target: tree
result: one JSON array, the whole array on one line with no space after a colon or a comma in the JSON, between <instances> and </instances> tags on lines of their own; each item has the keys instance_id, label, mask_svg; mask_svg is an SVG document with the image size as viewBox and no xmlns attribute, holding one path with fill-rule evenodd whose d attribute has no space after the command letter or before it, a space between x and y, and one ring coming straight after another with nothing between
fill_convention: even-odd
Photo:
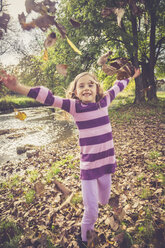
<instances>
[{"instance_id":1,"label":"tree","mask_svg":"<svg viewBox=\"0 0 165 248\"><path fill-rule=\"evenodd\" d=\"M164 19L163 14L165 7L164 1L158 0L151 1L149 0L141 0L137 1L133 0L123 1L108 1L100 0L96 1L92 0L88 1L82 0L81 1L74 0L70 1L61 1L59 9L59 18L61 18L60 22L67 26L67 31L77 44L81 44L83 54L80 59L86 70L87 69L92 66L96 66L95 62L100 54L104 51L110 48L113 52L114 57L119 56L128 56L135 66L142 65L142 76L136 79L136 92L135 102L138 103L145 101L145 94L147 89L147 95L149 100L156 99L156 91L155 68L157 62L162 55L164 48L165 31L164 30ZM125 12L119 27L117 24L117 14L113 14L115 8L124 10ZM68 20L72 17L80 23L80 28L77 30L67 24L66 20ZM103 17L103 9L105 11L105 7L109 12L109 16Z\"/></svg>"}]
</instances>

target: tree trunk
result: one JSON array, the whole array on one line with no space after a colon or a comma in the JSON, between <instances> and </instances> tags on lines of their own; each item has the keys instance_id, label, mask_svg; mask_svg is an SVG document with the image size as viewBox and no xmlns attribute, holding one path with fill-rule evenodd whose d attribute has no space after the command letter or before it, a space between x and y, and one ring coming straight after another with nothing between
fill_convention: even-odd
<instances>
[{"instance_id":1,"label":"tree trunk","mask_svg":"<svg viewBox=\"0 0 165 248\"><path fill-rule=\"evenodd\" d=\"M131 5L130 7L131 17L132 28L133 36L133 44L134 50L132 58L133 65L137 68L139 67L138 54L138 41L137 24L137 20L135 14L134 16L131 9ZM136 87L135 90L135 98L134 103L139 104L145 101L145 96L143 92L143 83L142 76L139 76L139 77L135 79L135 83Z\"/></svg>"},{"instance_id":2,"label":"tree trunk","mask_svg":"<svg viewBox=\"0 0 165 248\"><path fill-rule=\"evenodd\" d=\"M135 86L136 84L135 91L135 96L134 103L139 104L143 102L145 102L145 94L143 90L143 84L142 75L139 76L139 77L135 79Z\"/></svg>"},{"instance_id":3,"label":"tree trunk","mask_svg":"<svg viewBox=\"0 0 165 248\"><path fill-rule=\"evenodd\" d=\"M155 45L155 41L156 23L156 5L155 7L153 6L150 10L151 24L150 41L150 51L149 68L149 82L152 87L151 88L147 93L148 100L157 100L156 91L156 85L154 73L154 69L156 62L156 53L155 49L156 49Z\"/></svg>"}]
</instances>

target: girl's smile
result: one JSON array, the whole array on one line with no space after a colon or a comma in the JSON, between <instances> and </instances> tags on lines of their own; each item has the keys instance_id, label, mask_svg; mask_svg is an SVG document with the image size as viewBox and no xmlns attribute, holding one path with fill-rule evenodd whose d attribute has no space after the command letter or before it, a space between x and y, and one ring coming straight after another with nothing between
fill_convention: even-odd
<instances>
[{"instance_id":1,"label":"girl's smile","mask_svg":"<svg viewBox=\"0 0 165 248\"><path fill-rule=\"evenodd\" d=\"M75 94L81 101L85 103L96 102L97 88L97 82L89 75L83 75L77 82L76 88L75 90Z\"/></svg>"}]
</instances>

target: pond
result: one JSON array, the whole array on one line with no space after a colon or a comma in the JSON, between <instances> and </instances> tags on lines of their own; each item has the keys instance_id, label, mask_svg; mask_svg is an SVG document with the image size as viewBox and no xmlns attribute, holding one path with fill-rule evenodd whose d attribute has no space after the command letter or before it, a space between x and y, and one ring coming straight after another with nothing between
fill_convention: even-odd
<instances>
[{"instance_id":1,"label":"pond","mask_svg":"<svg viewBox=\"0 0 165 248\"><path fill-rule=\"evenodd\" d=\"M27 117L24 122L15 118L15 114L13 113L4 114L0 114L0 164L8 161L12 161L21 160L25 158L26 154L17 155L17 147L28 145L43 146L47 145L51 143L56 143L60 140L65 139L73 135L76 130L73 121L69 121L63 116L63 112L59 112L53 108L47 107L32 108L20 109L18 110L26 113Z\"/></svg>"}]
</instances>

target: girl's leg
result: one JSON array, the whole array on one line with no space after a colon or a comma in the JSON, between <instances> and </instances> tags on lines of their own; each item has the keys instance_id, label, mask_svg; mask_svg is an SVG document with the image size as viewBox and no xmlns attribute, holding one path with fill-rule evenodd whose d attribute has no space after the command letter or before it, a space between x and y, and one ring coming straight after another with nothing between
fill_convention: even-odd
<instances>
[{"instance_id":1,"label":"girl's leg","mask_svg":"<svg viewBox=\"0 0 165 248\"><path fill-rule=\"evenodd\" d=\"M84 209L84 213L81 226L81 233L82 241L87 241L87 239L86 234L88 230L94 229L94 223L96 222L98 215L98 192L97 179L93 179L95 180L82 180L82 190Z\"/></svg>"},{"instance_id":2,"label":"girl's leg","mask_svg":"<svg viewBox=\"0 0 165 248\"><path fill-rule=\"evenodd\" d=\"M110 196L111 188L111 174L107 174L99 178L98 179L98 201L102 204L107 204L109 200Z\"/></svg>"}]
</instances>

